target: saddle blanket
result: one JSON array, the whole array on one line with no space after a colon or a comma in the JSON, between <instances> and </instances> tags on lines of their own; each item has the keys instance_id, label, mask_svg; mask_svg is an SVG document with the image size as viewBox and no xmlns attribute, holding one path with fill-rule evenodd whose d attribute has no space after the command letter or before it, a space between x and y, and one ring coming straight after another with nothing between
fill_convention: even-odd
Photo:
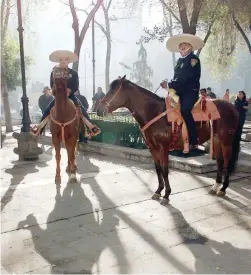
<instances>
[{"instance_id":1,"label":"saddle blanket","mask_svg":"<svg viewBox=\"0 0 251 275\"><path fill-rule=\"evenodd\" d=\"M204 97L200 97L198 101L195 104L192 110L192 116L193 114L194 121L198 122L214 120L220 119L220 115L218 110L216 106L212 100L211 99L207 99ZM180 106L178 103L175 108L174 106L173 108L173 101L171 97L166 97L166 103L167 117L169 122L182 122L183 120L180 110Z\"/></svg>"}]
</instances>

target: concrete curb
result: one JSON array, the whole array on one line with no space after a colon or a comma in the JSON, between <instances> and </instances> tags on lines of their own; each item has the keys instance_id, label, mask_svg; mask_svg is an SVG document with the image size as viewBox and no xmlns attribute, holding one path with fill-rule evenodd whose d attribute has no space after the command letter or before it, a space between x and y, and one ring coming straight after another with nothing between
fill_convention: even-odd
<instances>
[{"instance_id":1,"label":"concrete curb","mask_svg":"<svg viewBox=\"0 0 251 275\"><path fill-rule=\"evenodd\" d=\"M108 156L137 161L143 163L152 164L154 163L149 150L147 149L142 149L142 150L123 147L108 144L104 144L96 142L89 141L88 144L79 144L79 150L82 151L97 153ZM216 171L216 161L209 161L209 155L199 157L186 159L172 156L169 157L170 163L169 167L172 168L188 172L193 172L201 174L209 172Z\"/></svg>"},{"instance_id":2,"label":"concrete curb","mask_svg":"<svg viewBox=\"0 0 251 275\"><path fill-rule=\"evenodd\" d=\"M137 149L129 148L107 144L92 141L88 141L88 144L79 144L79 150L85 152L89 152L96 153L107 156L136 161L142 163L150 164L154 164L150 153L148 149L141 149L143 150ZM216 162L209 160L209 155L205 155L199 157L186 159L177 157L169 156L170 163L169 167L183 171L190 172L198 173L199 174L211 172L217 170ZM51 144L51 140L50 136L42 136L39 140L43 143Z\"/></svg>"}]
</instances>

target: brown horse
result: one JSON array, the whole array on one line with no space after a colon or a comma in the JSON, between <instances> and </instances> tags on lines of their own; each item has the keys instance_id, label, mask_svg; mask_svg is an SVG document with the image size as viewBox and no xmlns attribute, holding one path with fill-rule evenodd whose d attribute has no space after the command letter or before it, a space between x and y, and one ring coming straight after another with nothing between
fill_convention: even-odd
<instances>
[{"instance_id":1,"label":"brown horse","mask_svg":"<svg viewBox=\"0 0 251 275\"><path fill-rule=\"evenodd\" d=\"M67 88L67 84L68 74L67 70L55 67L53 71L54 82L53 93L55 97L55 106L52 108L50 118L50 129L52 134L52 138L53 144L55 148L56 154L56 160L57 166L56 170L55 183L60 184L61 183L60 166L61 154L60 156L61 145L64 141L68 156L68 165L66 171L69 175L70 181L76 181L76 172L77 168L75 158L79 129L79 113L77 109L72 101L68 99Z\"/></svg>"},{"instance_id":2,"label":"brown horse","mask_svg":"<svg viewBox=\"0 0 251 275\"><path fill-rule=\"evenodd\" d=\"M217 120L213 121L213 131L214 135L213 140L214 156L216 157L218 166L216 182L210 191L210 194L216 194L223 197L229 184L229 176L233 171L238 158L240 142L240 136L237 131L238 125L238 114L233 105L223 100L215 100L214 102L219 112L221 118ZM103 116L110 112L122 107L127 107L138 123L141 129L147 124L159 115L163 113L166 109L165 99L161 98L149 91L127 80L125 77L119 78L111 83L110 88L108 92L101 102L97 110L98 116ZM145 139L155 163L155 167L158 178L159 185L152 199L160 199L161 193L165 185L165 194L160 204L169 204L169 196L171 192L168 176L168 163L169 147L172 137L172 128L165 115L158 119L144 131ZM197 123L197 127L199 142L201 144L210 139L210 128L205 124ZM183 141L180 136L174 148L181 148ZM220 187L224 175L223 185L220 189Z\"/></svg>"}]
</instances>

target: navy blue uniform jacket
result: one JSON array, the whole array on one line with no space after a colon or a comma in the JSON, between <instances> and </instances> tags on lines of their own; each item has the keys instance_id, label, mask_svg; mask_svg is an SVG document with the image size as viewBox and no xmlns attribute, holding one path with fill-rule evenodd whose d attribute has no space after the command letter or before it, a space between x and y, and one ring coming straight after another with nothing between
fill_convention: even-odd
<instances>
[{"instance_id":1,"label":"navy blue uniform jacket","mask_svg":"<svg viewBox=\"0 0 251 275\"><path fill-rule=\"evenodd\" d=\"M181 97L186 96L189 94L198 95L200 87L201 67L199 58L193 53L190 53L189 55L184 58L181 58L178 60L174 70L174 76L173 80L169 83L168 82L169 88L170 88L175 90L177 95Z\"/></svg>"},{"instance_id":2,"label":"navy blue uniform jacket","mask_svg":"<svg viewBox=\"0 0 251 275\"><path fill-rule=\"evenodd\" d=\"M68 76L67 87L68 88L71 90L71 95L75 95L74 94L79 88L79 77L77 72L72 69L68 68L69 78ZM53 76L51 72L50 81L51 88L52 88L54 84L53 80Z\"/></svg>"}]
</instances>

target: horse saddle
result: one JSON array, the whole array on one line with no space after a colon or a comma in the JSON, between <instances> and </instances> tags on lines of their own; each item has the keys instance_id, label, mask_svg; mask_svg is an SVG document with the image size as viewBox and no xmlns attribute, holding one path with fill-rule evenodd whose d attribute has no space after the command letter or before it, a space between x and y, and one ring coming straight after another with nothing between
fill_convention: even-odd
<instances>
[{"instance_id":1,"label":"horse saddle","mask_svg":"<svg viewBox=\"0 0 251 275\"><path fill-rule=\"evenodd\" d=\"M188 133L186 125L180 111L180 105L176 98L173 98L171 94L170 96L166 97L166 104L167 118L168 122L172 123L172 130L173 136L170 146L170 150L174 150L176 141L177 142L181 130L184 146L184 153L189 152L189 144ZM195 122L200 122L202 126L202 122L207 122L208 127L210 122L211 121L220 119L220 115L217 108L215 104L211 99L207 99L204 97L200 97L193 107L192 112L193 117Z\"/></svg>"}]
</instances>

